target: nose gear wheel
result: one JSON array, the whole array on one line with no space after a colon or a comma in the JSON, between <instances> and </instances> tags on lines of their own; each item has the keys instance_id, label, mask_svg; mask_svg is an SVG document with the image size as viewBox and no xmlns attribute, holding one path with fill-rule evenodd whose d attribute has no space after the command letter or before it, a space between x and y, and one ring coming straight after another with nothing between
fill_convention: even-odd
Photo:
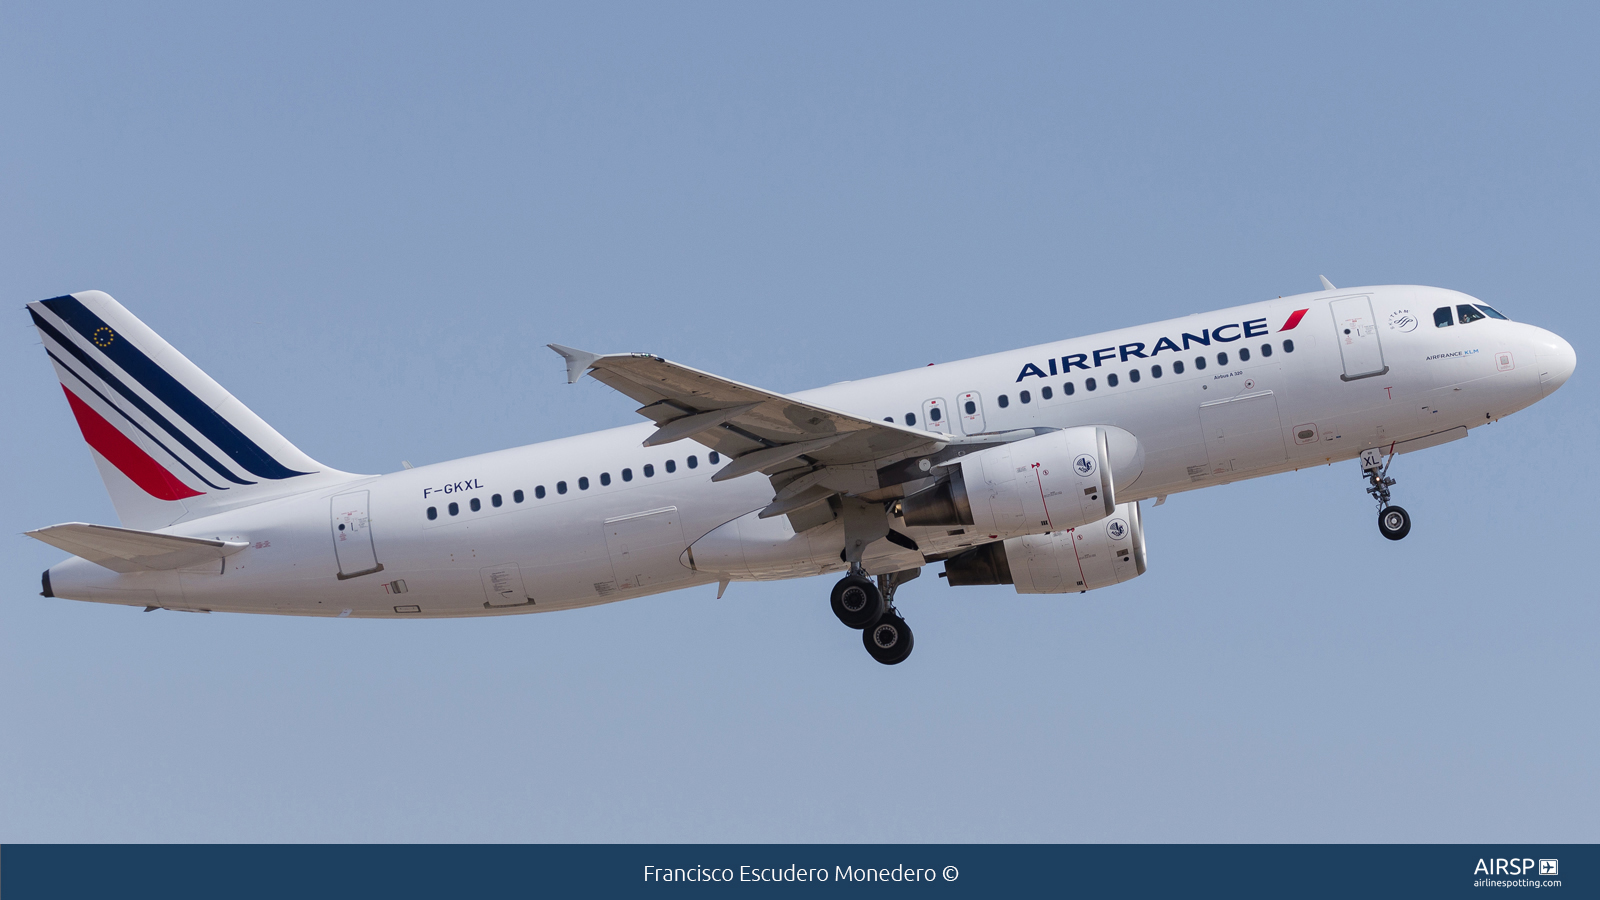
<instances>
[{"instance_id":1,"label":"nose gear wheel","mask_svg":"<svg viewBox=\"0 0 1600 900\"><path fill-rule=\"evenodd\" d=\"M1408 512L1403 508L1398 506L1389 506L1379 510L1379 528L1382 535L1387 539L1397 541L1402 539L1410 532L1411 522Z\"/></svg>"},{"instance_id":2,"label":"nose gear wheel","mask_svg":"<svg viewBox=\"0 0 1600 900\"><path fill-rule=\"evenodd\" d=\"M1391 505L1391 488L1397 481L1386 474L1395 457L1391 450L1386 460L1380 449L1368 449L1361 454L1362 473L1370 485L1365 491L1374 498L1378 507L1378 523L1380 532L1387 540L1398 541L1407 536L1411 528L1411 520L1408 512L1402 507Z\"/></svg>"}]
</instances>

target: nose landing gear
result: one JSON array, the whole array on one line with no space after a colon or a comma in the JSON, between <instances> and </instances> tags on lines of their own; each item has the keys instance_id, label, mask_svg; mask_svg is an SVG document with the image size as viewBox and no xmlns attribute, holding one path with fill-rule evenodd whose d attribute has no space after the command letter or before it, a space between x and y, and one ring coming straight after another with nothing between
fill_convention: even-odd
<instances>
[{"instance_id":1,"label":"nose landing gear","mask_svg":"<svg viewBox=\"0 0 1600 900\"><path fill-rule=\"evenodd\" d=\"M834 613L845 626L863 631L863 644L874 660L886 665L895 665L905 660L913 649L913 636L910 628L893 604L894 594L900 585L920 575L920 568L878 576L876 585L859 563L854 563L849 573L834 586L831 597L831 605Z\"/></svg>"},{"instance_id":2,"label":"nose landing gear","mask_svg":"<svg viewBox=\"0 0 1600 900\"><path fill-rule=\"evenodd\" d=\"M1390 504L1391 496L1390 487L1396 484L1396 480L1387 476L1387 470L1395 455L1391 453L1386 461L1380 448L1373 448L1362 451L1361 458L1362 473L1369 483L1366 492L1373 497L1378 506L1378 523L1380 532L1387 540L1398 541L1407 536L1411 528L1411 520L1409 514L1404 508Z\"/></svg>"}]
</instances>

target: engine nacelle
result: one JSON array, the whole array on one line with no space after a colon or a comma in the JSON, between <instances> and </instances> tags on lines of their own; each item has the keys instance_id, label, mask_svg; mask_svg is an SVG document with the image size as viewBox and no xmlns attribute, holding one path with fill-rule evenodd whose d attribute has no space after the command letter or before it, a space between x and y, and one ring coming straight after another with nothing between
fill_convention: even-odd
<instances>
[{"instance_id":1,"label":"engine nacelle","mask_svg":"<svg viewBox=\"0 0 1600 900\"><path fill-rule=\"evenodd\" d=\"M1105 518L1115 510L1115 483L1129 484L1142 473L1143 451L1136 438L1123 429L1107 426L1077 426L985 449L943 465L948 474L939 484L902 499L901 512L908 527L971 526L980 533L1000 535L1058 532Z\"/></svg>"},{"instance_id":2,"label":"engine nacelle","mask_svg":"<svg viewBox=\"0 0 1600 900\"><path fill-rule=\"evenodd\" d=\"M1107 519L1084 526L1048 534L1028 535L986 544L946 560L946 577L950 585L1013 584L1019 594L1081 592L1127 581L1146 572L1147 558L1138 502L1118 505Z\"/></svg>"}]
</instances>

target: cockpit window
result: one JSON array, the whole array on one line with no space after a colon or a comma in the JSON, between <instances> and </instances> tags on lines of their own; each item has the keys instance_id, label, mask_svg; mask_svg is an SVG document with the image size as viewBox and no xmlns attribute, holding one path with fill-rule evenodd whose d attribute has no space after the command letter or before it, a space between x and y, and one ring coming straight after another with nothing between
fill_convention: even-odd
<instances>
[{"instance_id":1,"label":"cockpit window","mask_svg":"<svg viewBox=\"0 0 1600 900\"><path fill-rule=\"evenodd\" d=\"M1458 317L1461 324L1467 324L1487 317L1485 315L1470 304L1458 304L1456 307Z\"/></svg>"},{"instance_id":2,"label":"cockpit window","mask_svg":"<svg viewBox=\"0 0 1600 900\"><path fill-rule=\"evenodd\" d=\"M1454 324L1451 312L1450 307L1446 306L1435 309L1434 318L1436 327L1448 327Z\"/></svg>"},{"instance_id":3,"label":"cockpit window","mask_svg":"<svg viewBox=\"0 0 1600 900\"><path fill-rule=\"evenodd\" d=\"M1475 306L1490 317L1497 319L1510 321L1505 316L1493 308L1485 304L1480 303Z\"/></svg>"}]
</instances>

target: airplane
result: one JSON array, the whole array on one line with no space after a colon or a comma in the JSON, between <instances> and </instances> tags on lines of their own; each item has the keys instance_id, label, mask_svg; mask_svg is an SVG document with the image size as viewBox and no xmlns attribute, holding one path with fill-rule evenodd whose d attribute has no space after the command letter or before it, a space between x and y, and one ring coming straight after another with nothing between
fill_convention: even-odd
<instances>
[{"instance_id":1,"label":"airplane","mask_svg":"<svg viewBox=\"0 0 1600 900\"><path fill-rule=\"evenodd\" d=\"M635 402L642 423L373 476L338 471L309 458L110 296L93 290L27 304L121 524L69 522L26 533L74 556L43 572L42 596L164 610L377 618L495 616L585 607L701 585L797 578L840 572L829 606L879 663L897 665L911 654L915 637L894 603L896 590L936 562L949 586L1009 584L1019 593L1080 593L1129 581L1148 569L1141 503L1173 494L1318 465L1357 459L1384 538L1404 539L1412 517L1391 501L1395 457L1450 442L1550 395L1574 373L1577 355L1568 341L1458 291L1417 285L1338 289L1323 277L1323 290L783 395L644 353L590 353L555 344L571 384L587 374Z\"/></svg>"}]
</instances>

